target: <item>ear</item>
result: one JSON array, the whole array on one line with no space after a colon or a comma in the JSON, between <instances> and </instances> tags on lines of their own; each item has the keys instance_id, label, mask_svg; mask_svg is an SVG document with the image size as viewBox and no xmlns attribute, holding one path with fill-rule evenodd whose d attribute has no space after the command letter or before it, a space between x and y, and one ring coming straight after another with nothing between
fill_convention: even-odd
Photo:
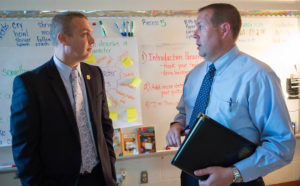
<instances>
[{"instance_id":1,"label":"ear","mask_svg":"<svg viewBox=\"0 0 300 186\"><path fill-rule=\"evenodd\" d=\"M227 22L226 22L220 25L221 30L220 28L221 31L222 37L223 38L227 38L225 37L231 36L232 37L231 31L231 27L229 23Z\"/></svg>"},{"instance_id":2,"label":"ear","mask_svg":"<svg viewBox=\"0 0 300 186\"><path fill-rule=\"evenodd\" d=\"M58 41L63 45L67 45L67 36L65 34L61 33L60 32L57 36Z\"/></svg>"}]
</instances>

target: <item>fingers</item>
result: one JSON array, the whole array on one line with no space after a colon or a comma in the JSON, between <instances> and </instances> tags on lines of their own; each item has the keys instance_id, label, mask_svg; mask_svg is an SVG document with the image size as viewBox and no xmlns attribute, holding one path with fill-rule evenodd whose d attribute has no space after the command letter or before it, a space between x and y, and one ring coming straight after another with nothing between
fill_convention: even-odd
<instances>
[{"instance_id":1,"label":"fingers","mask_svg":"<svg viewBox=\"0 0 300 186\"><path fill-rule=\"evenodd\" d=\"M190 129L187 129L184 131L185 135L187 135L190 131Z\"/></svg>"},{"instance_id":2,"label":"fingers","mask_svg":"<svg viewBox=\"0 0 300 186\"><path fill-rule=\"evenodd\" d=\"M180 146L181 144L180 135L179 135L175 132L170 130L167 135L166 139L167 141L167 145L170 146Z\"/></svg>"},{"instance_id":3,"label":"fingers","mask_svg":"<svg viewBox=\"0 0 300 186\"><path fill-rule=\"evenodd\" d=\"M196 176L200 176L209 175L208 179L206 180L199 180L199 184L200 186L209 185L223 185L227 186L231 184L233 179L232 169L231 168L227 168L215 166L216 167L209 167L204 169L200 169L193 172Z\"/></svg>"},{"instance_id":4,"label":"fingers","mask_svg":"<svg viewBox=\"0 0 300 186\"><path fill-rule=\"evenodd\" d=\"M183 128L183 126L179 123L175 123L177 124L173 124L168 132L167 136L166 137L167 145L170 146L178 146L178 148L181 144L181 134L180 134Z\"/></svg>"},{"instance_id":5,"label":"fingers","mask_svg":"<svg viewBox=\"0 0 300 186\"><path fill-rule=\"evenodd\" d=\"M201 169L194 171L194 174L197 176L202 176L207 175L212 173L211 168L204 168L206 169Z\"/></svg>"}]
</instances>

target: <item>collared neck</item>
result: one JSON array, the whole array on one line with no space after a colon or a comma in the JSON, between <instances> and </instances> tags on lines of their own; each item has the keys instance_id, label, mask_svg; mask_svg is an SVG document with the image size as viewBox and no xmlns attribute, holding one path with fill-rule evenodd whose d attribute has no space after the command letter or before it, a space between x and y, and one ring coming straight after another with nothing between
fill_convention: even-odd
<instances>
[{"instance_id":1,"label":"collared neck","mask_svg":"<svg viewBox=\"0 0 300 186\"><path fill-rule=\"evenodd\" d=\"M216 73L215 75L217 76L221 74L233 61L234 58L238 56L240 52L236 45L234 47L218 59L213 63L216 68ZM212 63L213 62L207 61L207 65L206 67L208 72L209 68L209 67Z\"/></svg>"},{"instance_id":2,"label":"collared neck","mask_svg":"<svg viewBox=\"0 0 300 186\"><path fill-rule=\"evenodd\" d=\"M58 59L54 53L53 59L55 64L57 68L60 73L61 77L65 79L65 80L69 80L70 75L72 70L72 68L71 68ZM80 76L82 76L80 63L75 67L79 73Z\"/></svg>"}]
</instances>

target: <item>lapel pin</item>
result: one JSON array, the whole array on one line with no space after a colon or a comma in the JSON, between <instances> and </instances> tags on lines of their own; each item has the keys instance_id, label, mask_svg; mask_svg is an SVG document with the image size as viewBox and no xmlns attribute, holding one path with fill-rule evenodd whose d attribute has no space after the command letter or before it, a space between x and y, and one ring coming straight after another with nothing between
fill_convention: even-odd
<instances>
[{"instance_id":1,"label":"lapel pin","mask_svg":"<svg viewBox=\"0 0 300 186\"><path fill-rule=\"evenodd\" d=\"M90 75L86 75L87 80L90 80L91 79Z\"/></svg>"}]
</instances>

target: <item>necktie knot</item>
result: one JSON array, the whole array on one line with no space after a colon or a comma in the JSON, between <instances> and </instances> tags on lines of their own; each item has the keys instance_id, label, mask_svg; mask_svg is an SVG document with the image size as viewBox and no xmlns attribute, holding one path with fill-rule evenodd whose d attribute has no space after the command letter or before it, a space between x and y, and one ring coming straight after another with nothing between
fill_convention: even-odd
<instances>
[{"instance_id":1,"label":"necktie knot","mask_svg":"<svg viewBox=\"0 0 300 186\"><path fill-rule=\"evenodd\" d=\"M77 68L72 68L72 70L70 76L72 80L73 78L73 80L77 78L78 76L78 72Z\"/></svg>"},{"instance_id":2,"label":"necktie knot","mask_svg":"<svg viewBox=\"0 0 300 186\"><path fill-rule=\"evenodd\" d=\"M213 78L215 74L216 69L215 68L214 64L211 64L209 67L209 74L210 78Z\"/></svg>"}]
</instances>

